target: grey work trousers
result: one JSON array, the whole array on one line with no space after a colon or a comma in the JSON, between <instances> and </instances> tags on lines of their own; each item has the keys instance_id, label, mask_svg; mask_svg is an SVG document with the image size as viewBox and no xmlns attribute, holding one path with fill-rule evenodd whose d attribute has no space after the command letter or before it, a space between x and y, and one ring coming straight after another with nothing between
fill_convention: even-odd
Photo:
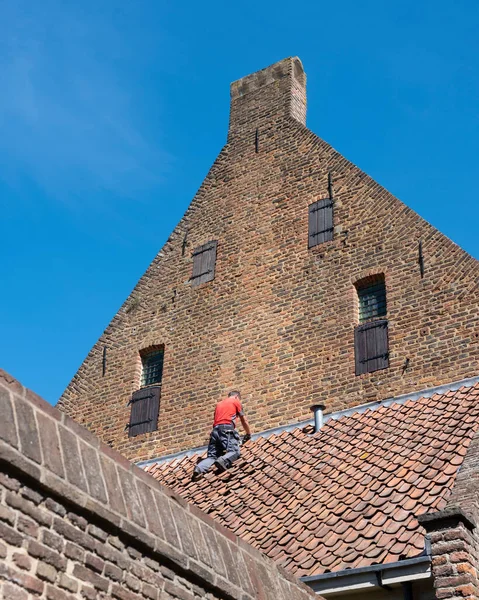
<instances>
[{"instance_id":1,"label":"grey work trousers","mask_svg":"<svg viewBox=\"0 0 479 600\"><path fill-rule=\"evenodd\" d=\"M228 467L236 460L240 457L240 437L237 431L233 428L227 428L220 426L215 426L212 431L210 437L207 454L206 458L196 465L195 471L202 473L206 472L214 463L217 458L222 457Z\"/></svg>"}]
</instances>

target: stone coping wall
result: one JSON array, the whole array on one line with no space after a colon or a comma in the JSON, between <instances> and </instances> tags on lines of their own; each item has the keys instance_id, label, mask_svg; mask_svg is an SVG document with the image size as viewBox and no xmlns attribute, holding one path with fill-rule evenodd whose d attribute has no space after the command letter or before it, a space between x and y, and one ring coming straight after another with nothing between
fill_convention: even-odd
<instances>
[{"instance_id":1,"label":"stone coping wall","mask_svg":"<svg viewBox=\"0 0 479 600\"><path fill-rule=\"evenodd\" d=\"M5 372L0 371L0 501L0 596L6 600L26 600L37 598L51 600L116 598L120 600L193 600L198 598L247 600L257 598L263 600L304 600L318 596L280 567L125 459L71 419L22 386Z\"/></svg>"}]
</instances>

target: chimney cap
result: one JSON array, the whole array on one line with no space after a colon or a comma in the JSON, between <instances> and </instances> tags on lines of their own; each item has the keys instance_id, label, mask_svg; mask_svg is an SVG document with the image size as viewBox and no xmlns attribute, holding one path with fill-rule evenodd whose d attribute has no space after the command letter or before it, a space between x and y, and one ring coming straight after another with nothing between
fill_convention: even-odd
<instances>
[{"instance_id":1,"label":"chimney cap","mask_svg":"<svg viewBox=\"0 0 479 600\"><path fill-rule=\"evenodd\" d=\"M271 125L279 120L293 118L305 127L306 121L306 77L301 61L296 57L289 57L231 83L230 90L231 97L228 136L228 142L234 141L249 145L254 131L262 127Z\"/></svg>"},{"instance_id":2,"label":"chimney cap","mask_svg":"<svg viewBox=\"0 0 479 600\"><path fill-rule=\"evenodd\" d=\"M237 80L231 83L230 88L230 94L232 100L239 98L286 77L292 77L298 81L304 87L306 83L306 78L303 66L299 57L288 57L273 64L259 71L252 73Z\"/></svg>"},{"instance_id":3,"label":"chimney cap","mask_svg":"<svg viewBox=\"0 0 479 600\"><path fill-rule=\"evenodd\" d=\"M314 412L314 411L319 410L325 410L326 406L324 404L320 403L316 404L315 404L310 407L310 410Z\"/></svg>"}]
</instances>

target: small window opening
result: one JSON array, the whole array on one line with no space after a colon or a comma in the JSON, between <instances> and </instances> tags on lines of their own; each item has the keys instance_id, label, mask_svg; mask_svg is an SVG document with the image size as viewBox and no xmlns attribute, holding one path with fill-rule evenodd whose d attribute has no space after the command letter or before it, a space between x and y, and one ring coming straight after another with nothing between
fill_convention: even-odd
<instances>
[{"instance_id":1,"label":"small window opening","mask_svg":"<svg viewBox=\"0 0 479 600\"><path fill-rule=\"evenodd\" d=\"M367 281L362 284L356 286L358 295L359 311L359 322L362 323L373 319L377 317L381 317L385 316L387 311L386 302L386 290L384 278L383 276L378 276L371 281Z\"/></svg>"},{"instance_id":2,"label":"small window opening","mask_svg":"<svg viewBox=\"0 0 479 600\"><path fill-rule=\"evenodd\" d=\"M164 356L164 349L155 349L141 355L142 363L141 383L141 387L161 384L163 372Z\"/></svg>"},{"instance_id":3,"label":"small window opening","mask_svg":"<svg viewBox=\"0 0 479 600\"><path fill-rule=\"evenodd\" d=\"M193 286L197 286L204 283L214 280L215 274L215 267L217 251L217 241L213 240L196 248L193 252L193 268L192 275L190 280Z\"/></svg>"},{"instance_id":4,"label":"small window opening","mask_svg":"<svg viewBox=\"0 0 479 600\"><path fill-rule=\"evenodd\" d=\"M128 404L131 408L130 415L130 419L126 426L128 430L128 436L132 437L157 430L158 423L161 393L161 385L163 373L164 351L164 347L154 347L140 353L142 363L141 380L141 385L140 390L134 391Z\"/></svg>"},{"instance_id":5,"label":"small window opening","mask_svg":"<svg viewBox=\"0 0 479 600\"><path fill-rule=\"evenodd\" d=\"M334 232L334 207L333 190L331 173L328 173L328 198L316 201L309 206L308 227L308 247L310 248L321 244L325 242L333 240Z\"/></svg>"},{"instance_id":6,"label":"small window opening","mask_svg":"<svg viewBox=\"0 0 479 600\"><path fill-rule=\"evenodd\" d=\"M355 328L354 344L355 348L355 369L356 375L369 373L389 367L388 321L384 318L387 312L386 299L386 288L383 274L369 277L357 283L356 288L358 296L359 325Z\"/></svg>"}]
</instances>

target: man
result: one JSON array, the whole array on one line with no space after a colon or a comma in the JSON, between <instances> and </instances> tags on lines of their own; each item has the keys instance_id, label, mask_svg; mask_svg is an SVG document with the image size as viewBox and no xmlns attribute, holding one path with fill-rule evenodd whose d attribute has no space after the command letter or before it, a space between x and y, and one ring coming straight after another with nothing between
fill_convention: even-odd
<instances>
[{"instance_id":1,"label":"man","mask_svg":"<svg viewBox=\"0 0 479 600\"><path fill-rule=\"evenodd\" d=\"M251 436L250 427L242 409L240 392L236 391L231 391L226 398L219 401L215 408L213 428L210 437L207 454L207 458L204 459L195 467L192 479L195 480L200 478L214 463L221 472L227 469L232 465L232 463L240 457L240 437L235 427L236 418L239 417L245 432L243 442L248 441Z\"/></svg>"}]
</instances>

